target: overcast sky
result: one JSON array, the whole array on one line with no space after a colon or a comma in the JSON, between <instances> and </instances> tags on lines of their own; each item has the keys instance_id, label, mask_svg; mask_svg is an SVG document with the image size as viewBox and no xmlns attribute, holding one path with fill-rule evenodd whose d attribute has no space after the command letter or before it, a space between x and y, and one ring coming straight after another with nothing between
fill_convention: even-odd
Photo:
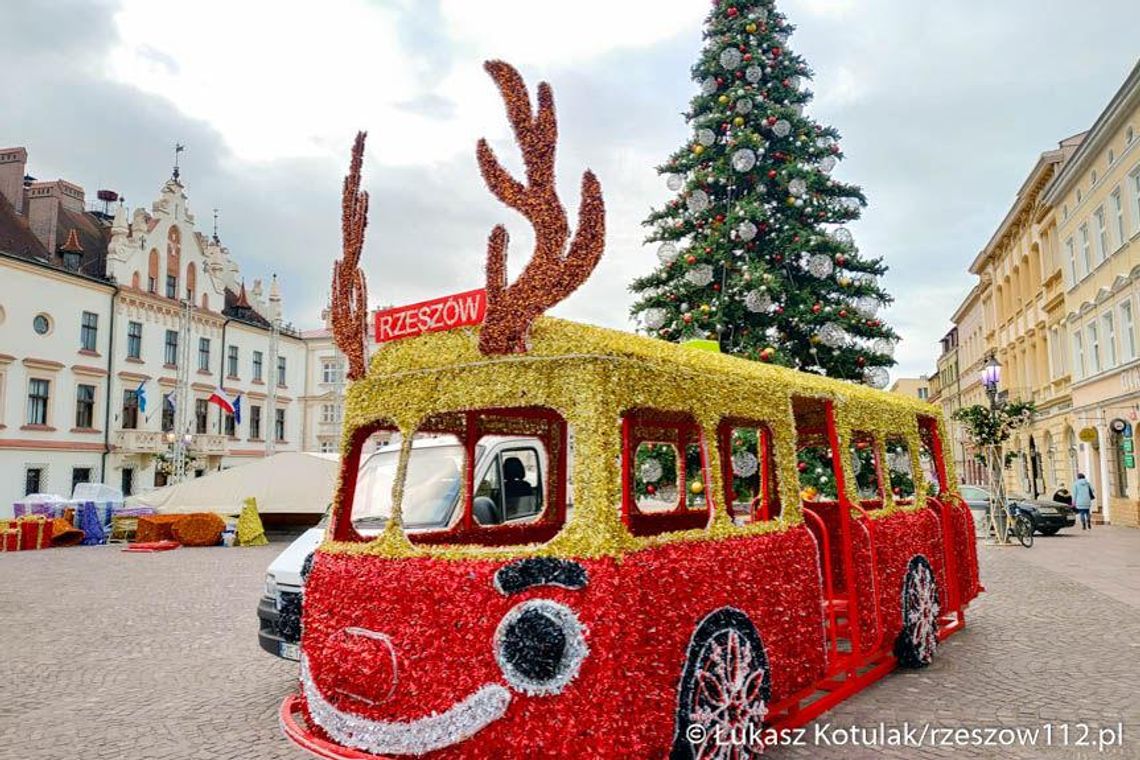
<instances>
[{"instance_id":1,"label":"overcast sky","mask_svg":"<svg viewBox=\"0 0 1140 760\"><path fill-rule=\"evenodd\" d=\"M530 255L528 225L485 192L473 157L476 139L489 136L508 166L519 167L497 93L480 62L493 56L517 65L530 85L546 78L554 89L560 124L559 181L563 200L575 214L579 173L588 166L600 177L608 209L607 253L592 279L553 313L629 330L627 283L656 262L639 222L670 194L654 170L689 134L680 115L695 90L688 73L698 54L707 2L696 0L581 0L553 3L531 0L323 0L319 3L237 0L78 2L7 3L0 24L0 146L27 146L30 173L41 179L67 178L87 189L115 188L133 205L149 205L170 172L173 144L184 143L183 180L202 229L208 232L211 209L220 208L221 234L248 280L280 274L288 318L302 328L319 325L332 259L339 254L339 195L351 140L357 128L370 131L365 179L373 201L365 259L372 305L407 302L482 285L486 234L504 220L512 233L512 272ZM863 185L871 205L853 229L864 252L884 256L891 268L885 284L898 300L885 316L903 336L895 376L930 372L950 315L970 286L966 267L995 229L1038 154L1091 124L1139 57L1140 5L1133 0L1101 0L1081 5L1050 0L919 2L911 0L787 0L779 5L798 29L789 43L814 69L812 116L841 130L846 158L835 175Z\"/></svg>"}]
</instances>

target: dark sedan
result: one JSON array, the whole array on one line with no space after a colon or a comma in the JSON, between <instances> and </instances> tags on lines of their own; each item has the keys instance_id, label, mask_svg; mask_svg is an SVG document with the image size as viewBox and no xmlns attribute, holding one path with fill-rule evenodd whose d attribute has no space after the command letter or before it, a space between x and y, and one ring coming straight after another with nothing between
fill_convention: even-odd
<instances>
[{"instance_id":1,"label":"dark sedan","mask_svg":"<svg viewBox=\"0 0 1140 760\"><path fill-rule=\"evenodd\" d=\"M1063 528L1075 526L1076 514L1074 509L1066 504L1046 499L1035 499L1023 494L1011 494L1007 497L1012 507L1016 506L1030 517L1037 532L1046 536L1054 535ZM959 489L961 495L977 518L981 517L984 524L984 515L988 507L990 495L988 490L977 486L962 485Z\"/></svg>"}]
</instances>

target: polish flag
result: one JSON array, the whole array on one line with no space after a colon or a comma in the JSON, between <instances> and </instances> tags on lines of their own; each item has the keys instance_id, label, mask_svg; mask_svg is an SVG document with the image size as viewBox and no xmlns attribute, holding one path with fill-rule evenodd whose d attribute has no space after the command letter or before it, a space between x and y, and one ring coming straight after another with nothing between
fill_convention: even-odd
<instances>
[{"instance_id":1,"label":"polish flag","mask_svg":"<svg viewBox=\"0 0 1140 760\"><path fill-rule=\"evenodd\" d=\"M234 405L228 397L222 388L218 387L211 395L207 401L216 405L223 409L228 414L234 414Z\"/></svg>"}]
</instances>

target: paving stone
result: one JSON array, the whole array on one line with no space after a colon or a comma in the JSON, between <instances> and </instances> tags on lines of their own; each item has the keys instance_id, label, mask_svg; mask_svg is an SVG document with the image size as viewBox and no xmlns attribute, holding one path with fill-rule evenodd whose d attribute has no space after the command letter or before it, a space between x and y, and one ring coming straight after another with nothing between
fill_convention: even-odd
<instances>
[{"instance_id":1,"label":"paving stone","mask_svg":"<svg viewBox=\"0 0 1140 760\"><path fill-rule=\"evenodd\" d=\"M181 760L243 758L294 760L307 756L283 740L276 719L276 708L295 685L296 665L268 656L257 646L255 610L266 567L283 545L239 549L184 549L152 555L123 554L115 547L81 547L0 556L0 758L7 760L64 760L97 759ZM1140 758L1140 703L1135 696L1140 670L1140 597L1135 579L1140 548L1140 530L1104 527L1089 533L1038 539L1033 549L981 547L982 577L988 591L969 609L967 628L944 643L930 669L892 674L821 718L833 726L930 725L947 728L1035 728L1044 723L1103 726L1125 725L1125 746L1104 751L1068 746L955 747L785 747L770 752L776 759L949 758Z\"/></svg>"}]
</instances>

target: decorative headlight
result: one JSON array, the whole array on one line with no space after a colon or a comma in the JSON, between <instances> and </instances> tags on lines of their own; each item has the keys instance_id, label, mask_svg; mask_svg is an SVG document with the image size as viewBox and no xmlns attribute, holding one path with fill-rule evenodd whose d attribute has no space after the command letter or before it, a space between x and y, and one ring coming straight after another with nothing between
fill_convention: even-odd
<instances>
[{"instance_id":1,"label":"decorative headlight","mask_svg":"<svg viewBox=\"0 0 1140 760\"><path fill-rule=\"evenodd\" d=\"M532 695L544 695L557 694L577 675L580 665L588 653L583 627L572 610L564 605L550 600L537 599L524 602L510 609L499 625L493 638L496 658L508 683L517 690Z\"/></svg>"},{"instance_id":2,"label":"decorative headlight","mask_svg":"<svg viewBox=\"0 0 1140 760\"><path fill-rule=\"evenodd\" d=\"M266 575L264 592L265 596L275 599L278 597L279 591L274 575L270 573Z\"/></svg>"}]
</instances>

